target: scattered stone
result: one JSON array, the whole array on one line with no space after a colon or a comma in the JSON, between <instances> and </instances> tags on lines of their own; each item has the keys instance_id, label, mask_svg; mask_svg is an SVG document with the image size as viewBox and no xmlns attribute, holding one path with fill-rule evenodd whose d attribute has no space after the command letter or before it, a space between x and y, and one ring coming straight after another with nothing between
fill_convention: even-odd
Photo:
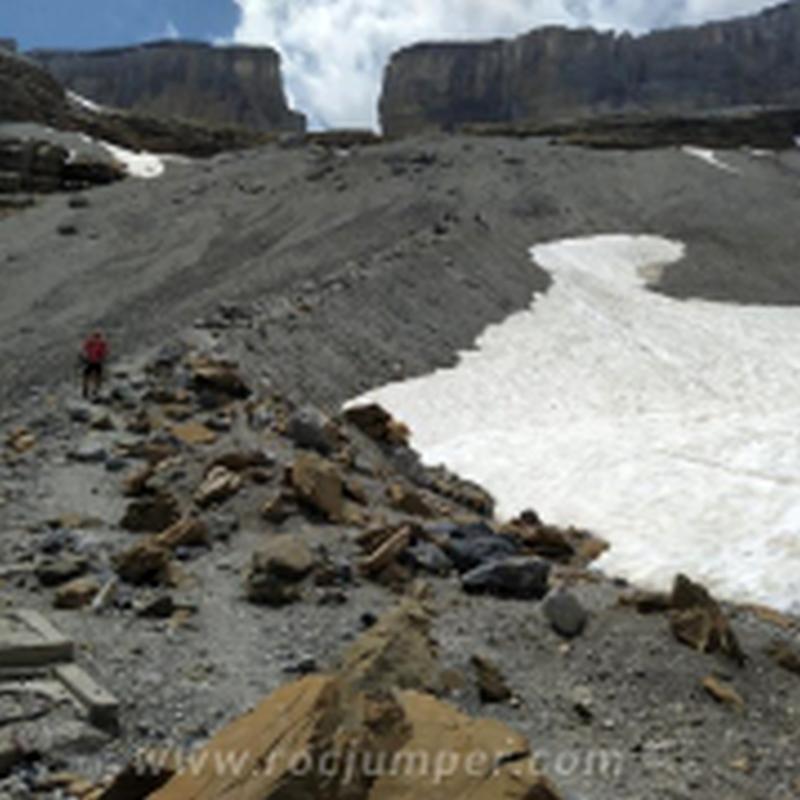
<instances>
[{"instance_id":1,"label":"scattered stone","mask_svg":"<svg viewBox=\"0 0 800 800\"><path fill-rule=\"evenodd\" d=\"M175 425L170 428L170 433L185 444L190 446L209 445L214 443L217 439L217 434L202 423L195 421L190 421L179 425Z\"/></svg>"},{"instance_id":2,"label":"scattered stone","mask_svg":"<svg viewBox=\"0 0 800 800\"><path fill-rule=\"evenodd\" d=\"M386 496L390 506L394 509L408 515L417 517L428 518L436 516L436 512L427 501L423 498L419 492L406 485L398 483L391 483L386 490Z\"/></svg>"},{"instance_id":3,"label":"scattered stone","mask_svg":"<svg viewBox=\"0 0 800 800\"><path fill-rule=\"evenodd\" d=\"M800 654L790 647L789 643L782 641L775 641L767 650L768 654L778 666L795 674L800 676Z\"/></svg>"},{"instance_id":4,"label":"scattered stone","mask_svg":"<svg viewBox=\"0 0 800 800\"><path fill-rule=\"evenodd\" d=\"M170 576L170 551L166 546L158 542L153 535L138 542L130 548L114 557L113 562L115 570L122 580L135 585L168 583Z\"/></svg>"},{"instance_id":5,"label":"scattered stone","mask_svg":"<svg viewBox=\"0 0 800 800\"><path fill-rule=\"evenodd\" d=\"M262 516L268 521L274 524L279 525L286 521L289 517L299 512L296 496L291 491L285 488L281 488L273 492L264 503L261 510Z\"/></svg>"},{"instance_id":6,"label":"scattered stone","mask_svg":"<svg viewBox=\"0 0 800 800\"><path fill-rule=\"evenodd\" d=\"M177 607L172 596L168 594L161 594L136 603L134 607L137 616L144 618L167 619L173 615Z\"/></svg>"},{"instance_id":7,"label":"scattered stone","mask_svg":"<svg viewBox=\"0 0 800 800\"><path fill-rule=\"evenodd\" d=\"M340 473L334 464L314 453L303 452L297 456L290 470L290 481L300 501L323 514L329 522L339 522L344 520L343 482Z\"/></svg>"},{"instance_id":8,"label":"scattered stone","mask_svg":"<svg viewBox=\"0 0 800 800\"><path fill-rule=\"evenodd\" d=\"M314 569L315 557L303 541L292 535L285 534L273 537L260 551L254 554L245 577L245 586L247 598L254 603L275 606L285 605L300 599L300 590L298 584Z\"/></svg>"},{"instance_id":9,"label":"scattered stone","mask_svg":"<svg viewBox=\"0 0 800 800\"><path fill-rule=\"evenodd\" d=\"M554 631L562 637L569 639L579 636L584 630L588 620L587 612L573 593L563 588L559 588L549 593L543 604L544 613Z\"/></svg>"},{"instance_id":10,"label":"scattered stone","mask_svg":"<svg viewBox=\"0 0 800 800\"><path fill-rule=\"evenodd\" d=\"M290 415L286 429L286 434L299 447L314 450L323 455L329 455L338 446L338 432L333 421L318 409L312 406L304 406Z\"/></svg>"},{"instance_id":11,"label":"scattered stone","mask_svg":"<svg viewBox=\"0 0 800 800\"><path fill-rule=\"evenodd\" d=\"M61 585L84 574L89 566L86 558L73 556L62 556L57 558L53 557L44 558L36 565L35 574L41 585L51 587Z\"/></svg>"},{"instance_id":12,"label":"scattered stone","mask_svg":"<svg viewBox=\"0 0 800 800\"><path fill-rule=\"evenodd\" d=\"M711 653L719 651L728 656L738 663L743 664L746 658L728 621L719 605L704 587L679 574L676 578L672 591L670 621L673 634L681 642L698 651Z\"/></svg>"},{"instance_id":13,"label":"scattered stone","mask_svg":"<svg viewBox=\"0 0 800 800\"><path fill-rule=\"evenodd\" d=\"M129 504L123 517L120 522L121 527L132 532L141 532L156 533L165 530L180 519L180 509L177 499L171 494L162 492L150 497L134 500Z\"/></svg>"},{"instance_id":14,"label":"scattered stone","mask_svg":"<svg viewBox=\"0 0 800 800\"><path fill-rule=\"evenodd\" d=\"M117 576L111 576L104 584L94 597L91 603L91 610L95 613L100 613L110 606L116 596L119 585L119 581Z\"/></svg>"},{"instance_id":15,"label":"scattered stone","mask_svg":"<svg viewBox=\"0 0 800 800\"><path fill-rule=\"evenodd\" d=\"M67 413L71 421L82 424L89 424L93 417L94 412L92 406L86 403L71 402L66 405Z\"/></svg>"},{"instance_id":16,"label":"scattered stone","mask_svg":"<svg viewBox=\"0 0 800 800\"><path fill-rule=\"evenodd\" d=\"M208 529L208 534L211 541L228 541L240 528L240 524L239 517L233 513L216 512L209 515L207 519Z\"/></svg>"},{"instance_id":17,"label":"scattered stone","mask_svg":"<svg viewBox=\"0 0 800 800\"><path fill-rule=\"evenodd\" d=\"M215 467L220 466L225 468L233 472L244 472L248 470L270 468L275 465L275 459L269 454L263 450L237 450L224 453L215 457L210 464L208 469L209 471Z\"/></svg>"},{"instance_id":18,"label":"scattered stone","mask_svg":"<svg viewBox=\"0 0 800 800\"><path fill-rule=\"evenodd\" d=\"M359 570L363 575L374 576L378 575L397 560L399 556L407 550L411 543L413 534L412 530L409 526L405 526L399 530L391 534L372 552L359 561Z\"/></svg>"},{"instance_id":19,"label":"scattered stone","mask_svg":"<svg viewBox=\"0 0 800 800\"><path fill-rule=\"evenodd\" d=\"M452 562L439 547L432 543L425 541L419 541L406 551L406 556L414 567L436 576L446 576L450 574L454 567Z\"/></svg>"},{"instance_id":20,"label":"scattered stone","mask_svg":"<svg viewBox=\"0 0 800 800\"><path fill-rule=\"evenodd\" d=\"M196 359L190 364L192 380L192 385L199 390L204 390L233 399L246 399L251 393L249 388L237 371L235 364L228 362L216 361L209 359Z\"/></svg>"},{"instance_id":21,"label":"scattered stone","mask_svg":"<svg viewBox=\"0 0 800 800\"><path fill-rule=\"evenodd\" d=\"M498 666L489 659L476 655L472 657L471 662L476 674L478 688L481 701L485 703L498 703L507 701L512 697L512 693L506 682L504 677Z\"/></svg>"},{"instance_id":22,"label":"scattered stone","mask_svg":"<svg viewBox=\"0 0 800 800\"><path fill-rule=\"evenodd\" d=\"M668 593L640 590L635 590L635 591L620 598L619 603L623 606L633 606L640 614L661 613L670 610L672 603L672 596Z\"/></svg>"},{"instance_id":23,"label":"scattered stone","mask_svg":"<svg viewBox=\"0 0 800 800\"><path fill-rule=\"evenodd\" d=\"M58 588L53 603L54 607L61 609L77 609L89 606L101 588L99 584L93 577L80 577L72 580Z\"/></svg>"},{"instance_id":24,"label":"scattered stone","mask_svg":"<svg viewBox=\"0 0 800 800\"><path fill-rule=\"evenodd\" d=\"M490 518L494 515L495 502L491 494L475 483L461 478L442 466L436 467L425 467L424 473L418 481L423 486L429 490L447 499L484 517Z\"/></svg>"},{"instance_id":25,"label":"scattered stone","mask_svg":"<svg viewBox=\"0 0 800 800\"><path fill-rule=\"evenodd\" d=\"M194 494L194 501L200 508L205 508L213 504L223 502L238 492L242 485L242 479L240 475L222 466L216 466L211 469L201 485Z\"/></svg>"},{"instance_id":26,"label":"scattered stone","mask_svg":"<svg viewBox=\"0 0 800 800\"><path fill-rule=\"evenodd\" d=\"M513 539L496 533L493 529L483 522L460 526L447 525L443 530L446 537L442 543L443 550L460 572L466 572L489 562L519 555L519 546ZM441 528L435 527L429 529L434 535L438 535Z\"/></svg>"},{"instance_id":27,"label":"scattered stone","mask_svg":"<svg viewBox=\"0 0 800 800\"><path fill-rule=\"evenodd\" d=\"M101 442L87 439L68 454L69 458L77 462L87 464L98 464L103 463L108 459L109 455L105 445Z\"/></svg>"},{"instance_id":28,"label":"scattered stone","mask_svg":"<svg viewBox=\"0 0 800 800\"><path fill-rule=\"evenodd\" d=\"M158 542L173 551L182 547L207 547L210 543L208 527L204 520L191 516L187 516L178 521L156 536Z\"/></svg>"},{"instance_id":29,"label":"scattered stone","mask_svg":"<svg viewBox=\"0 0 800 800\"><path fill-rule=\"evenodd\" d=\"M148 483L155 473L155 466L149 463L145 463L123 479L122 488L123 494L130 497L137 497L149 492L150 488Z\"/></svg>"},{"instance_id":30,"label":"scattered stone","mask_svg":"<svg viewBox=\"0 0 800 800\"><path fill-rule=\"evenodd\" d=\"M350 407L344 412L345 420L357 428L374 441L395 446L407 446L410 436L407 426L397 421L377 403Z\"/></svg>"},{"instance_id":31,"label":"scattered stone","mask_svg":"<svg viewBox=\"0 0 800 800\"><path fill-rule=\"evenodd\" d=\"M462 587L469 593L484 593L501 597L523 599L542 599L549 589L548 583L550 568L549 562L529 557L516 557L491 562L466 573L462 578Z\"/></svg>"},{"instance_id":32,"label":"scattered stone","mask_svg":"<svg viewBox=\"0 0 800 800\"><path fill-rule=\"evenodd\" d=\"M702 684L707 693L718 702L734 707L738 711L743 711L745 707L745 702L741 695L732 687L713 675L709 675L703 679Z\"/></svg>"},{"instance_id":33,"label":"scattered stone","mask_svg":"<svg viewBox=\"0 0 800 800\"><path fill-rule=\"evenodd\" d=\"M6 439L6 446L15 453L22 454L30 450L36 446L37 442L36 436L31 432L25 428L18 428L8 433Z\"/></svg>"}]
</instances>

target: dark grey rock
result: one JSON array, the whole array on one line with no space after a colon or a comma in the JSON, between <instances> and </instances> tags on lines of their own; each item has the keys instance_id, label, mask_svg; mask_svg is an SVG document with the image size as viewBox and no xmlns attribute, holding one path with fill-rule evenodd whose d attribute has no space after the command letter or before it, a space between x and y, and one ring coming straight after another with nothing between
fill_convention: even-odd
<instances>
[{"instance_id":1,"label":"dark grey rock","mask_svg":"<svg viewBox=\"0 0 800 800\"><path fill-rule=\"evenodd\" d=\"M516 557L491 562L469 572L462 577L462 587L469 593L494 595L500 597L524 599L540 599L547 594L550 563L539 559L527 557Z\"/></svg>"},{"instance_id":2,"label":"dark grey rock","mask_svg":"<svg viewBox=\"0 0 800 800\"><path fill-rule=\"evenodd\" d=\"M412 565L419 569L434 575L444 576L452 572L454 566L453 563L441 549L431 542L419 542L407 551L405 555Z\"/></svg>"},{"instance_id":3,"label":"dark grey rock","mask_svg":"<svg viewBox=\"0 0 800 800\"><path fill-rule=\"evenodd\" d=\"M80 444L73 450L69 454L69 458L80 463L93 464L97 464L106 462L109 456L105 445L99 442L90 440L86 440Z\"/></svg>"},{"instance_id":4,"label":"dark grey rock","mask_svg":"<svg viewBox=\"0 0 800 800\"><path fill-rule=\"evenodd\" d=\"M50 587L57 586L82 575L87 571L88 563L85 558L70 556L62 556L60 557L48 557L41 560L35 568L36 577L42 585Z\"/></svg>"},{"instance_id":5,"label":"dark grey rock","mask_svg":"<svg viewBox=\"0 0 800 800\"><path fill-rule=\"evenodd\" d=\"M315 450L323 455L328 454L336 447L337 443L335 430L330 419L319 410L311 406L304 406L293 413L288 421L287 434L299 447Z\"/></svg>"},{"instance_id":6,"label":"dark grey rock","mask_svg":"<svg viewBox=\"0 0 800 800\"><path fill-rule=\"evenodd\" d=\"M444 544L446 554L460 572L466 572L489 562L516 556L519 552L519 547L515 541L509 538L498 534L484 522L445 529L447 538Z\"/></svg>"},{"instance_id":7,"label":"dark grey rock","mask_svg":"<svg viewBox=\"0 0 800 800\"><path fill-rule=\"evenodd\" d=\"M542 605L544 613L554 631L564 638L573 638L580 635L584 630L588 620L588 614L575 595L567 590L559 588L549 594Z\"/></svg>"}]
</instances>

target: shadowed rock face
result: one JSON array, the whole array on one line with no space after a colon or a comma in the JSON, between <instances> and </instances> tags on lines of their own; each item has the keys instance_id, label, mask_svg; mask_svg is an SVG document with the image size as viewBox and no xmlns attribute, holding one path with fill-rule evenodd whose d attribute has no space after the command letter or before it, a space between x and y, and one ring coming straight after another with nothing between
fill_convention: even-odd
<instances>
[{"instance_id":1,"label":"shadowed rock face","mask_svg":"<svg viewBox=\"0 0 800 800\"><path fill-rule=\"evenodd\" d=\"M58 126L66 118L67 110L64 90L54 78L23 57L17 55L7 48L0 47L0 121L29 121Z\"/></svg>"},{"instance_id":2,"label":"shadowed rock face","mask_svg":"<svg viewBox=\"0 0 800 800\"><path fill-rule=\"evenodd\" d=\"M269 48L243 47L215 47L200 43L178 42L157 42L136 47L90 51L35 51L30 54L69 89L96 102L155 116L179 117L219 125L235 125L269 131L301 131L305 129L305 117L289 109L284 94L278 53Z\"/></svg>"},{"instance_id":3,"label":"shadowed rock face","mask_svg":"<svg viewBox=\"0 0 800 800\"><path fill-rule=\"evenodd\" d=\"M800 105L800 0L794 0L756 15L697 27L659 31L640 37L554 27L539 29L514 39L475 43L420 44L395 53L386 71L380 111L384 131L390 135L404 135L426 129L451 129L465 123L521 122L539 124L590 115L623 112L685 113L710 109L755 105Z\"/></svg>"}]
</instances>

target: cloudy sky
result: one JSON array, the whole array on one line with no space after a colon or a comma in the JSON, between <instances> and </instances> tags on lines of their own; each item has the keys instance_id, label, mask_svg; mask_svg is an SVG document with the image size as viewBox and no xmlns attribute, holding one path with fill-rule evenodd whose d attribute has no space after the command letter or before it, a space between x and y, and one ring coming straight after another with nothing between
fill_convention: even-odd
<instances>
[{"instance_id":1,"label":"cloudy sky","mask_svg":"<svg viewBox=\"0 0 800 800\"><path fill-rule=\"evenodd\" d=\"M295 106L307 113L315 126L353 126L374 125L382 70L391 51L419 40L482 38L520 33L542 24L591 25L607 29L640 31L677 24L690 24L753 12L777 3L766 0L0 0L0 36L15 36L23 47L99 47L173 36L227 42L267 44L277 47L283 55L287 87Z\"/></svg>"}]
</instances>

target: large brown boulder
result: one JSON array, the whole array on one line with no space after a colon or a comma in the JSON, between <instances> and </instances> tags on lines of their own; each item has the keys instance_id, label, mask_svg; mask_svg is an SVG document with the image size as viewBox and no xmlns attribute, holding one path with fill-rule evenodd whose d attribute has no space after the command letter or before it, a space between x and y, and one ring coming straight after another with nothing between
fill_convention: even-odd
<instances>
[{"instance_id":1,"label":"large brown boulder","mask_svg":"<svg viewBox=\"0 0 800 800\"><path fill-rule=\"evenodd\" d=\"M288 533L271 538L264 547L254 554L245 577L246 595L251 602L275 606L280 606L296 601L300 596L299 584L314 568L316 559L311 551L301 539Z\"/></svg>"},{"instance_id":2,"label":"large brown boulder","mask_svg":"<svg viewBox=\"0 0 800 800\"><path fill-rule=\"evenodd\" d=\"M344 486L339 470L333 463L312 452L301 452L296 458L290 470L290 483L300 501L319 512L330 522L342 522L345 518Z\"/></svg>"},{"instance_id":3,"label":"large brown boulder","mask_svg":"<svg viewBox=\"0 0 800 800\"><path fill-rule=\"evenodd\" d=\"M125 800L301 800L457 800L561 800L561 795L536 769L527 740L497 720L473 719L423 691L431 675L439 671L430 634L430 616L419 602L409 598L379 621L346 654L336 674L313 675L278 689L258 706L217 733L202 751L193 754L192 769L180 770L155 793L124 795Z\"/></svg>"}]
</instances>

